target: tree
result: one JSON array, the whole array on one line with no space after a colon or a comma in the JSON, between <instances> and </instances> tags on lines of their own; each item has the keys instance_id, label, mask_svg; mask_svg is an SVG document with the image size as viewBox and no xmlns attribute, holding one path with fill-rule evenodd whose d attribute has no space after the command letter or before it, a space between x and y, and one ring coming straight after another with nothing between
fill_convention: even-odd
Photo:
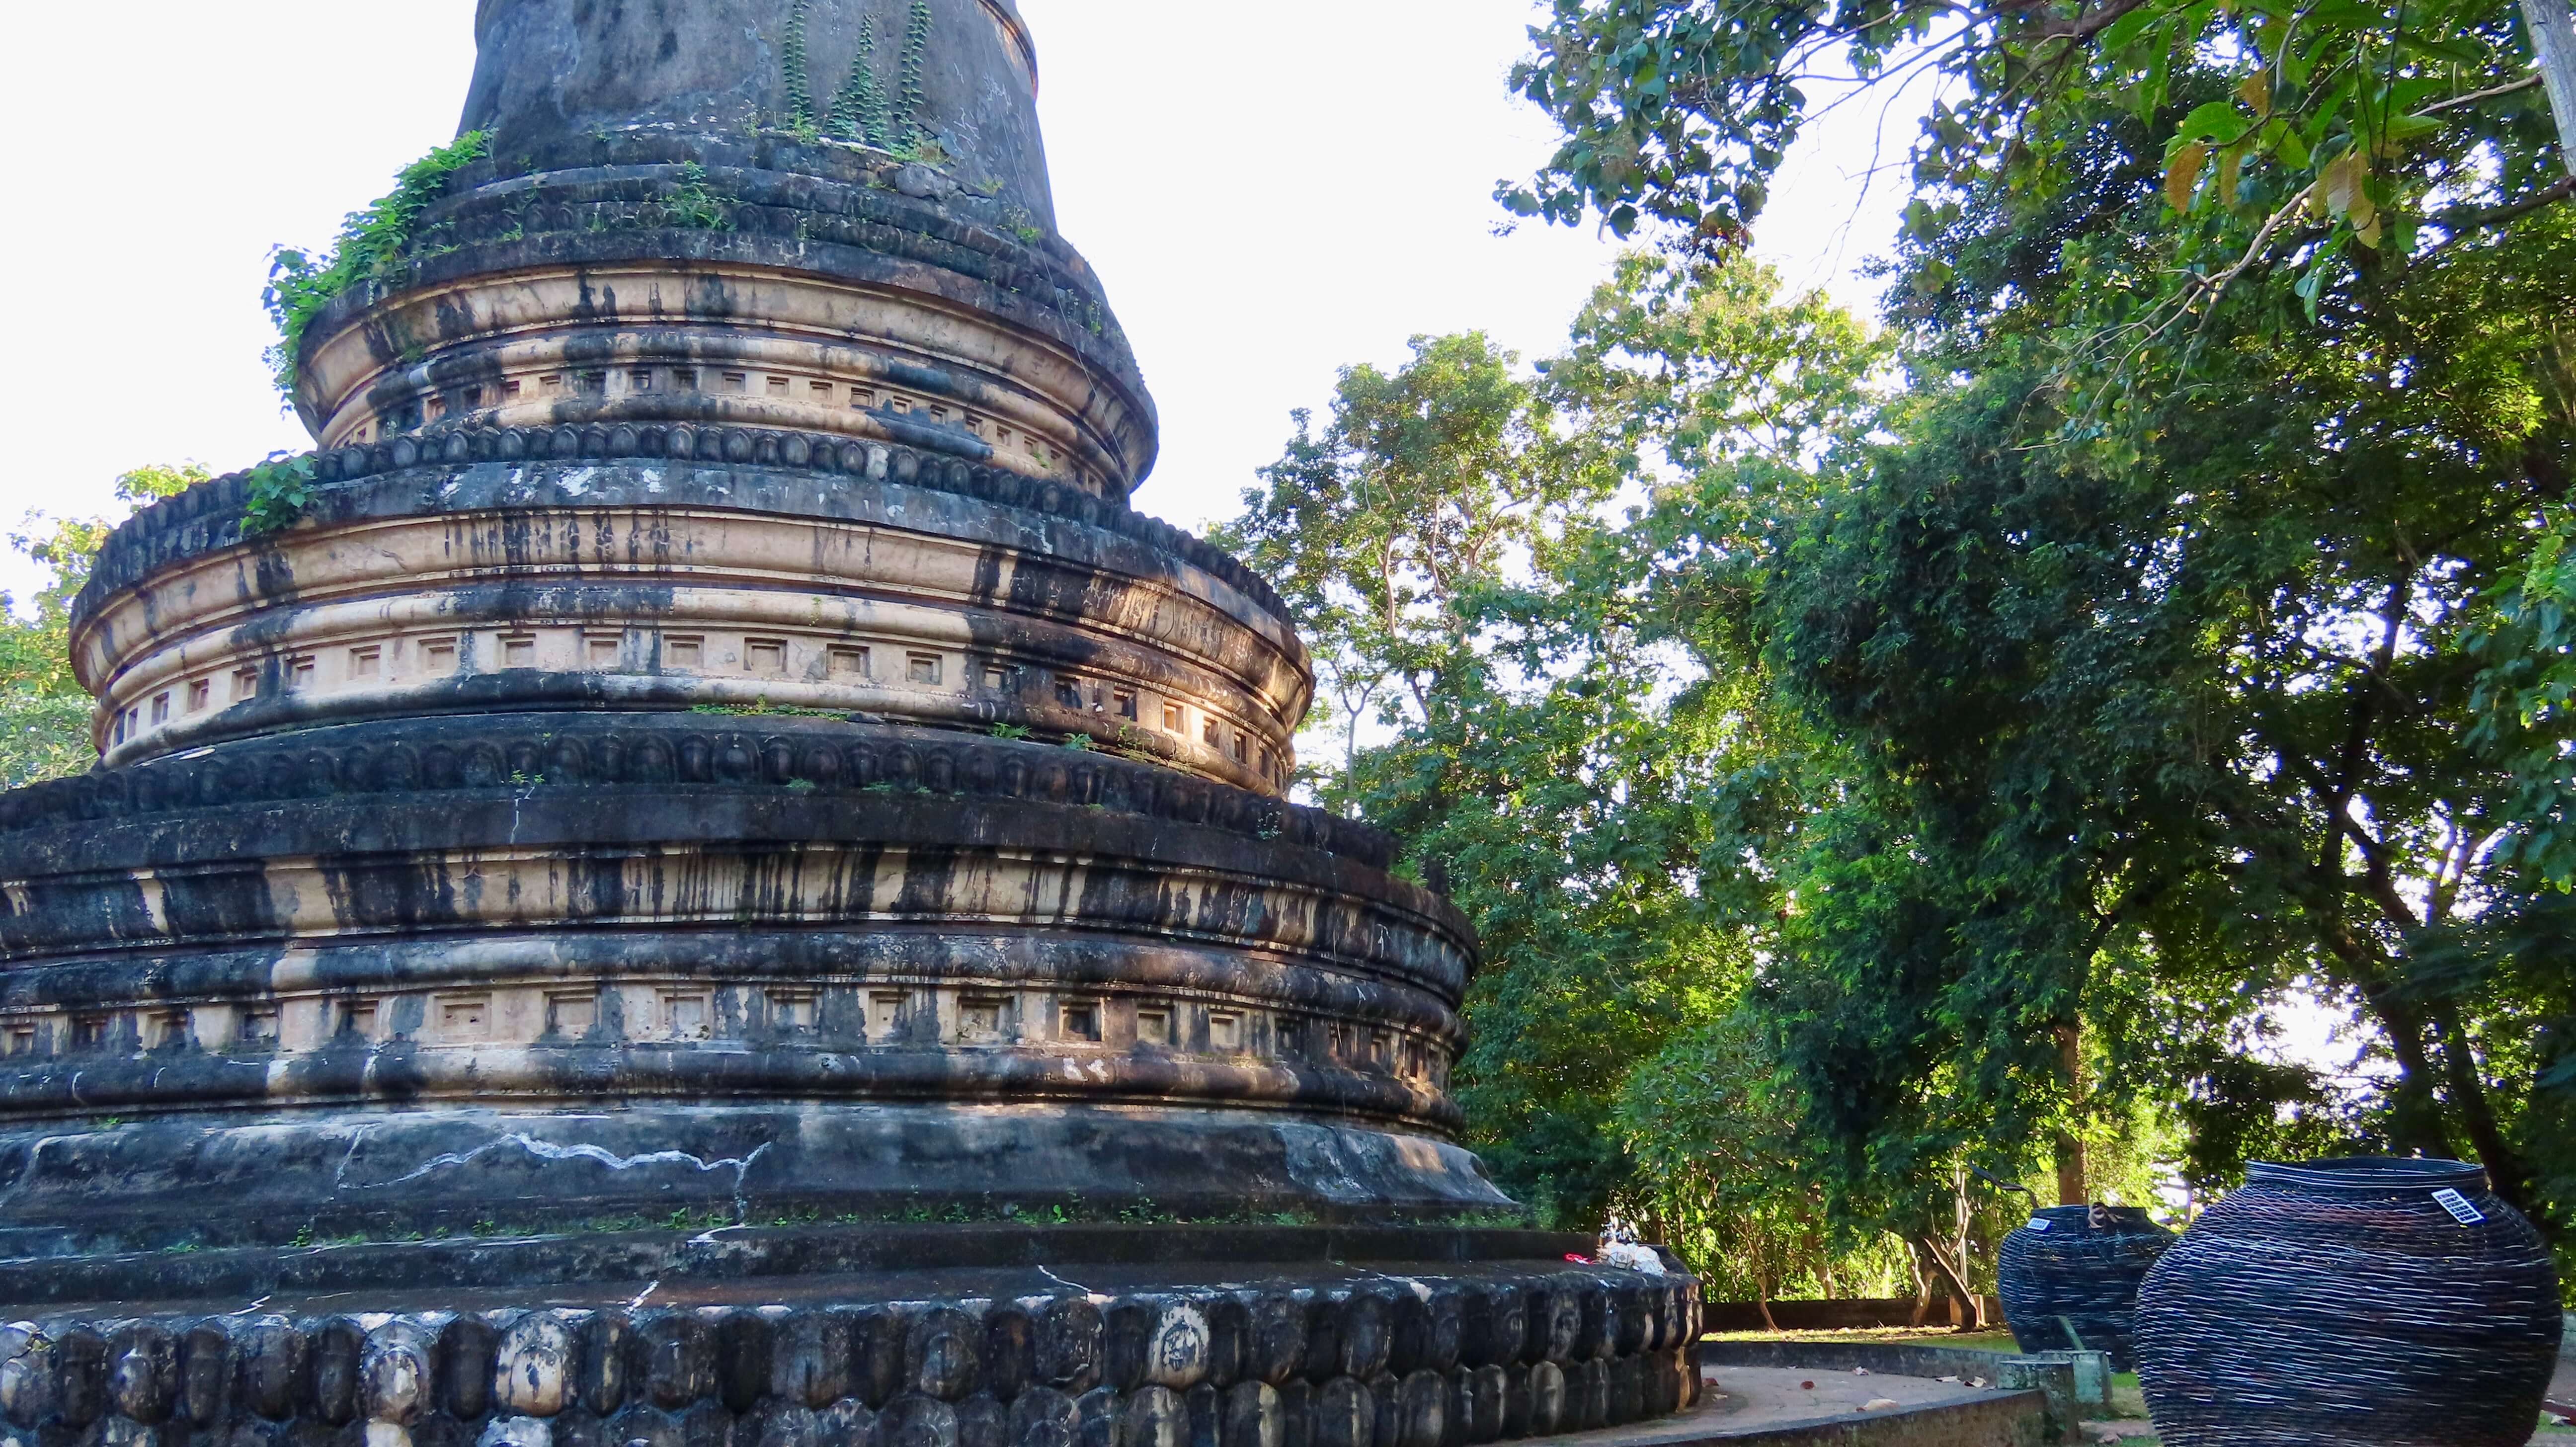
<instances>
[{"instance_id":1,"label":"tree","mask_svg":"<svg viewBox=\"0 0 2576 1447\"><path fill-rule=\"evenodd\" d=\"M1885 355L1855 324L1814 297L1775 303L1776 280L1747 261L1699 267L1641 255L1626 262L1578 319L1572 348L1525 376L1480 336L1423 339L1400 371L1347 370L1326 428L1307 419L1225 536L1290 599L1328 677L1382 685L1378 743L1344 740L1343 763L1316 781L1319 796L1403 834L1411 867L1446 885L1480 930L1487 962L1468 1001L1474 1039L1457 1075L1473 1138L1505 1184L1559 1220L1597 1220L1633 1177L1612 1120L1622 1078L1686 1022L1721 1016L1751 963L1734 896L1710 886L1705 782L1722 758L1752 746L1732 680L1701 677L1674 686L1679 655L1652 586L1670 539L1648 505L1613 514L1612 499L1705 487L1719 497L1797 474L1816 437L1871 404L1864 380Z\"/></svg>"},{"instance_id":2,"label":"tree","mask_svg":"<svg viewBox=\"0 0 2576 1447\"><path fill-rule=\"evenodd\" d=\"M33 618L18 617L12 600L0 593L0 788L11 788L80 772L96 761L89 738L92 704L71 671L69 660L69 609L88 577L93 559L115 525L107 519L50 519L32 512L8 541L47 570L51 578L35 597ZM118 477L114 495L129 508L177 493L209 476L203 468L190 464L174 467L146 466Z\"/></svg>"},{"instance_id":3,"label":"tree","mask_svg":"<svg viewBox=\"0 0 2576 1447\"><path fill-rule=\"evenodd\" d=\"M1950 83L1927 119L1890 299L1915 391L1807 513L1779 515L1702 626L1755 639L1771 697L1834 752L1797 836L1757 843L1796 901L1773 976L1753 997L1808 1098L1837 1193L1852 1200L1984 1127L2080 1140L2140 1099L2168 1100L2193 1131L2183 1154L2202 1184L2224 1184L2249 1151L2346 1141L2474 1155L2549 1230L2568 1223L2570 964L2562 925L2568 726L2557 554L2570 492L2569 149L2546 113L2526 12L2501 0L2400 6L1900 4L1772 14L1690 0L1560 0L1518 83L1567 127L1567 143L1534 186L1504 190L1524 214L1655 226L1701 250L1739 242L1808 108L1802 88L1837 53L1872 87L1932 68ZM2297 987L2347 1004L2368 1022L2391 1084L2355 1112L2257 1053L2267 997Z\"/></svg>"},{"instance_id":4,"label":"tree","mask_svg":"<svg viewBox=\"0 0 2576 1447\"><path fill-rule=\"evenodd\" d=\"M2268 0L2225 6L2183 1L1861 0L1783 11L1701 0L1556 0L1513 84L1564 127L1566 141L1532 183L1497 187L1511 211L1571 224L1594 212L1621 235L1648 224L1700 245L1735 245L1762 211L1771 181L1810 112L1809 88L1831 84L1838 63L1866 90L1939 80L1914 158L1916 193L1906 226L1926 240L1998 196L2046 199L2093 177L2071 161L2105 107L2145 130L2166 205L2148 240L2165 261L2147 279L2158 304L2105 344L2121 353L2205 315L2237 285L2271 283L2311 298L2335 274L2411 255L2428 241L2454 242L2576 194L2576 149L2553 123L2543 74L2533 70L2535 32L2550 57L2567 21L2559 0L2413 0L2333 7ZM1926 263L1917 278L1938 286L1940 267ZM2565 79L2576 55L2547 73Z\"/></svg>"}]
</instances>

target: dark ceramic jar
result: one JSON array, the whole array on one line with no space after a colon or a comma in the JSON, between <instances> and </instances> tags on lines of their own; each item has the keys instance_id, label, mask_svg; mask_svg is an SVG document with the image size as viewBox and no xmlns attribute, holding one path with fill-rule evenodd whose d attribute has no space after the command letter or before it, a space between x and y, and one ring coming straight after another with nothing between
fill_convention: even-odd
<instances>
[{"instance_id":1,"label":"dark ceramic jar","mask_svg":"<svg viewBox=\"0 0 2576 1447\"><path fill-rule=\"evenodd\" d=\"M1998 1294L2017 1343L2024 1352L2090 1350L2110 1353L2115 1371L2134 1371L2133 1320L2140 1286L2149 1269L2176 1239L2140 1208L2078 1205L2042 1208L2003 1239L1997 1258Z\"/></svg>"},{"instance_id":2,"label":"dark ceramic jar","mask_svg":"<svg viewBox=\"0 0 2576 1447\"><path fill-rule=\"evenodd\" d=\"M2532 1434L2556 1360L2563 1319L2552 1256L2531 1224L2491 1192L2483 1169L2456 1161L2354 1157L2299 1166L2253 1164L2245 1187L2211 1206L2147 1275L2136 1316L2139 1369L2152 1416L2167 1447L2415 1447L2520 1447Z\"/></svg>"}]
</instances>

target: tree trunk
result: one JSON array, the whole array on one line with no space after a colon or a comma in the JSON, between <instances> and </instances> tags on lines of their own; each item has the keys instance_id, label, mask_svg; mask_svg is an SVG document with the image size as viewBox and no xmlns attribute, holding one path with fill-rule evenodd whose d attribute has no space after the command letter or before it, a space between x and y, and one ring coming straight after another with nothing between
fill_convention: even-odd
<instances>
[{"instance_id":1,"label":"tree trunk","mask_svg":"<svg viewBox=\"0 0 2576 1447\"><path fill-rule=\"evenodd\" d=\"M2089 1203L2085 1146L2081 1137L2071 1132L2058 1133L2054 1144L2059 1205L2083 1205ZM2057 1028L2056 1034L2071 1110L2080 1110L2085 1092L2082 1068L2081 1025L2070 1023Z\"/></svg>"},{"instance_id":2,"label":"tree trunk","mask_svg":"<svg viewBox=\"0 0 2576 1447\"><path fill-rule=\"evenodd\" d=\"M1947 1247L1928 1232L1916 1238L1915 1245L1953 1295L1955 1328L1962 1333L1976 1332L1982 1326L1980 1301L1964 1275L1964 1263L1949 1260Z\"/></svg>"},{"instance_id":3,"label":"tree trunk","mask_svg":"<svg viewBox=\"0 0 2576 1447\"><path fill-rule=\"evenodd\" d=\"M2576 176L2576 22L2572 22L2567 0L2523 0L2522 7L2561 142L2562 162L2571 176Z\"/></svg>"},{"instance_id":4,"label":"tree trunk","mask_svg":"<svg viewBox=\"0 0 2576 1447\"><path fill-rule=\"evenodd\" d=\"M1917 1330L1927 1325L1930 1317L1932 1299L1931 1276L1923 1264L1921 1251L1912 1241L1906 1241L1909 1264L1917 1289L1910 1325Z\"/></svg>"}]
</instances>

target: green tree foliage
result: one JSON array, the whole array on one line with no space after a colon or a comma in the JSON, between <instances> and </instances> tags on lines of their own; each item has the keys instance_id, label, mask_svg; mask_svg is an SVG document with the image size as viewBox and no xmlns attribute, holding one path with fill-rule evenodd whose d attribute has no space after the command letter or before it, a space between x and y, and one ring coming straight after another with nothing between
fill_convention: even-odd
<instances>
[{"instance_id":1,"label":"green tree foliage","mask_svg":"<svg viewBox=\"0 0 2576 1447\"><path fill-rule=\"evenodd\" d=\"M2572 191L2548 156L2557 139L2513 0L2397 0L2393 3L2302 5L2283 0L2109 0L2045 5L2016 0L1858 0L1771 10L1704 0L1556 0L1513 84L1564 125L1566 141L1533 183L1498 189L1512 210L1570 224L1595 211L1623 235L1645 222L1672 226L1710 242L1732 241L1760 214L1776 171L1838 66L1867 85L1895 88L1934 74L1946 81L1914 156L1921 197L1909 224L1926 237L1945 222L1943 211L1991 189L2043 194L2082 180L2065 166L2084 129L2068 122L2109 102L2149 130L2175 223L2165 238L2183 262L2167 294L2193 304L2224 283L2218 266L2296 256L2322 266L2347 245L2404 254L2425 222L2453 232L2494 208L2540 205Z\"/></svg>"},{"instance_id":2,"label":"green tree foliage","mask_svg":"<svg viewBox=\"0 0 2576 1447\"><path fill-rule=\"evenodd\" d=\"M1932 66L1953 82L1927 122L1889 301L1915 386L1869 446L1832 457L1812 501L1747 528L1693 628L1750 646L1782 736L1810 740L1795 772L1808 809L1745 852L1779 875L1789 908L1749 1002L1805 1100L1804 1134L1838 1208L1878 1213L1872 1198L1985 1141L2094 1140L2144 1107L2169 1106L2190 1178L2221 1187L2248 1156L2364 1145L2471 1155L2550 1230L2571 1225L2576 1001L2569 947L2567 527L2571 472L2571 189L2517 7L2501 2L2304 7L2127 0L2072 6L1911 4L1758 14L1701 0L1560 0L1518 83L1566 125L1566 147L1513 207L1567 222L1595 210L1620 230L1653 221L1696 248L1737 242L1809 107L1802 85L1837 55L1873 84ZM2364 1022L2382 1087L2356 1099L2263 1052L2270 1002L2295 986L2349 1007Z\"/></svg>"},{"instance_id":3,"label":"green tree foliage","mask_svg":"<svg viewBox=\"0 0 2576 1447\"><path fill-rule=\"evenodd\" d=\"M1764 893L1738 894L1733 862L1707 857L1720 830L1705 783L1758 743L1737 681L1699 669L1673 630L1663 581L1682 542L1662 498L1732 500L1804 474L1802 458L1873 404L1866 380L1885 354L1859 327L1815 297L1775 304L1776 279L1746 261L1702 267L1637 256L1585 308L1569 350L1526 376L1480 335L1419 340L1405 368L1346 370L1327 425L1307 418L1224 538L1282 589L1316 646L1320 671L1346 693L1342 763L1314 781L1321 798L1401 831L1414 868L1447 885L1482 934L1487 962L1469 1000L1474 1039L1457 1081L1477 1143L1504 1182L1556 1220L1594 1220L1635 1183L1614 1119L1625 1077L1688 1023L1723 1018L1751 966L1748 935L1732 921Z\"/></svg>"},{"instance_id":4,"label":"green tree foliage","mask_svg":"<svg viewBox=\"0 0 2576 1447\"><path fill-rule=\"evenodd\" d=\"M115 524L107 519L54 519L31 513L8 541L47 570L51 578L33 599L33 617L21 617L6 594L0 594L0 789L83 772L97 760L88 736L93 703L76 680L69 663L69 608L88 577L96 554ZM131 507L176 494L209 476L203 468L189 464L176 467L147 466L120 476L114 485L117 498Z\"/></svg>"}]
</instances>

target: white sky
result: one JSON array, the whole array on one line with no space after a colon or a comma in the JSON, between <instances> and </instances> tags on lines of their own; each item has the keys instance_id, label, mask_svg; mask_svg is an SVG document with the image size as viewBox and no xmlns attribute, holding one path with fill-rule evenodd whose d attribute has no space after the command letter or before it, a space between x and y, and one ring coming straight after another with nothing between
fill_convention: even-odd
<instances>
[{"instance_id":1,"label":"white sky","mask_svg":"<svg viewBox=\"0 0 2576 1447\"><path fill-rule=\"evenodd\" d=\"M1410 335L1480 327L1529 357L1551 351L1615 249L1590 233L1532 226L1497 239L1493 182L1525 175L1554 148L1548 124L1506 94L1532 10L1515 0L1311 0L1293 7L1154 0L1021 0L1042 53L1042 99L1062 228L1104 277L1161 408L1166 445L1137 505L1192 528L1222 517L1287 438L1291 408L1325 404L1339 365L1402 360ZM0 357L0 435L11 439L0 526L35 508L58 515L106 512L113 476L143 463L196 459L221 472L310 442L279 408L259 356L272 337L257 298L271 244L327 242L342 215L388 190L393 172L453 135L470 68L472 0L135 0L116 8L16 5L0 131L19 138L0 272L11 277L14 342ZM1876 291L1849 272L1894 233L1895 187L1855 207L1878 123L1857 106L1812 137L1756 240L1794 285L1824 285L1865 310ZM0 559L0 586L24 595L36 574L14 552ZM1885 125L1890 157L1912 136L1910 118Z\"/></svg>"}]
</instances>

